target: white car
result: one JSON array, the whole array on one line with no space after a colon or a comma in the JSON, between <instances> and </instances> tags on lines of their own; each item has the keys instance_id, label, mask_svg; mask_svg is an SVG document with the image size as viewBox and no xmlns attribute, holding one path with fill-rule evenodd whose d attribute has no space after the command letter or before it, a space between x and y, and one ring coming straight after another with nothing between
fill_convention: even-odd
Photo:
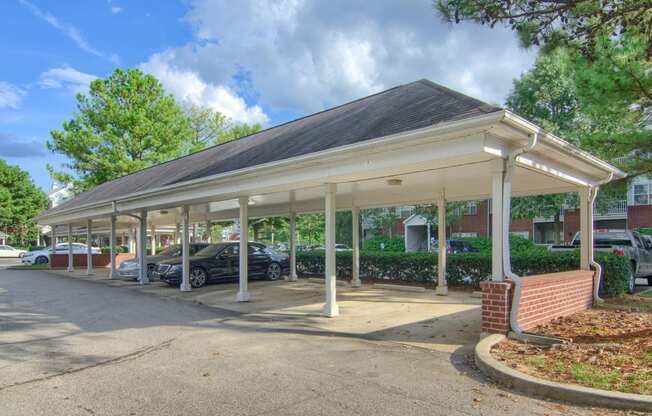
<instances>
[{"instance_id":1,"label":"white car","mask_svg":"<svg viewBox=\"0 0 652 416\"><path fill-rule=\"evenodd\" d=\"M0 245L0 258L18 258L23 256L27 251L25 250L20 250L8 245Z\"/></svg>"},{"instance_id":2,"label":"white car","mask_svg":"<svg viewBox=\"0 0 652 416\"><path fill-rule=\"evenodd\" d=\"M45 264L49 262L50 255L53 249L49 248L43 250L31 251L24 254L22 258L22 263L30 265L33 264ZM73 254L87 254L87 245L80 243L72 243ZM68 243L58 243L55 248L55 254L68 254ZM91 247L92 254L101 254L101 250L96 247Z\"/></svg>"}]
</instances>

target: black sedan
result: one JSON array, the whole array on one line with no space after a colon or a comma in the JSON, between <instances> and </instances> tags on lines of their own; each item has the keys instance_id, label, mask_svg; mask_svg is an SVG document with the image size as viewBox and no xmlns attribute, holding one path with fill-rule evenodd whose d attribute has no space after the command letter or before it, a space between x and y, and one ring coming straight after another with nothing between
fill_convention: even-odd
<instances>
[{"instance_id":1,"label":"black sedan","mask_svg":"<svg viewBox=\"0 0 652 416\"><path fill-rule=\"evenodd\" d=\"M239 278L239 242L226 242L210 245L189 258L190 270L190 283L193 288L199 288L209 282L226 281L231 281ZM248 271L249 277L265 278L269 280L277 280L289 273L289 260L288 255L277 253L260 243L248 243ZM160 261L156 266L155 272L159 279L171 285L180 285L182 278L182 257Z\"/></svg>"}]
</instances>

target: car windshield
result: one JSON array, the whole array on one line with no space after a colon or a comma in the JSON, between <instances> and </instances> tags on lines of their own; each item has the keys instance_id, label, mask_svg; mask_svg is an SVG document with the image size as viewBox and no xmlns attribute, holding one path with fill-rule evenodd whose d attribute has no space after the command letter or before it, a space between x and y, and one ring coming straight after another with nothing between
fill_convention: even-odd
<instances>
[{"instance_id":1,"label":"car windshield","mask_svg":"<svg viewBox=\"0 0 652 416\"><path fill-rule=\"evenodd\" d=\"M196 253L196 256L203 257L213 257L223 250L226 245L227 244L214 244L208 246L201 250Z\"/></svg>"},{"instance_id":2,"label":"car windshield","mask_svg":"<svg viewBox=\"0 0 652 416\"><path fill-rule=\"evenodd\" d=\"M168 247L160 252L159 255L164 256L174 257L182 255L181 254L181 248L178 246L174 245Z\"/></svg>"}]
</instances>

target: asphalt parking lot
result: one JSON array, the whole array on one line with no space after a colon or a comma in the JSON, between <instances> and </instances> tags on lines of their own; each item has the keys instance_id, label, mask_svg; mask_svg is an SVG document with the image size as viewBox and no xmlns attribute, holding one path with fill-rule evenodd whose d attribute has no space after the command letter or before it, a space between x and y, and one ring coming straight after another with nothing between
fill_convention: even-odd
<instances>
[{"instance_id":1,"label":"asphalt parking lot","mask_svg":"<svg viewBox=\"0 0 652 416\"><path fill-rule=\"evenodd\" d=\"M447 352L412 346L398 339L386 340L318 328L302 316L262 317L144 293L135 290L38 271L0 271L0 415L330 415L566 415L613 414L604 410L573 407L518 395L494 386L474 369L470 356L472 343ZM430 324L433 335L439 331L435 322Z\"/></svg>"}]
</instances>

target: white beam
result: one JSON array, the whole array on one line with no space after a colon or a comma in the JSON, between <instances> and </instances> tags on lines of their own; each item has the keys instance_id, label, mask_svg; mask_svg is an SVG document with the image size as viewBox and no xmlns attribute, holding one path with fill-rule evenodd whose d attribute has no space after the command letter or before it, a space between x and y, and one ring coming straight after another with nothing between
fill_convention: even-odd
<instances>
[{"instance_id":1,"label":"white beam","mask_svg":"<svg viewBox=\"0 0 652 416\"><path fill-rule=\"evenodd\" d=\"M492 211L492 216L491 220L492 226L492 281L504 281L503 254L503 196L504 159L498 159L492 176L492 197L491 201Z\"/></svg>"},{"instance_id":2,"label":"white beam","mask_svg":"<svg viewBox=\"0 0 652 416\"><path fill-rule=\"evenodd\" d=\"M289 238L290 266L290 272L288 280L295 283L298 279L296 268L296 240L297 242L296 233L296 212L290 212L289 217L289 223L290 233Z\"/></svg>"},{"instance_id":3,"label":"white beam","mask_svg":"<svg viewBox=\"0 0 652 416\"><path fill-rule=\"evenodd\" d=\"M182 255L182 280L180 290L186 292L191 291L190 279L189 248L190 241L189 230L189 207L184 205L182 213L181 235Z\"/></svg>"},{"instance_id":4,"label":"white beam","mask_svg":"<svg viewBox=\"0 0 652 416\"><path fill-rule=\"evenodd\" d=\"M68 266L67 271L70 272L74 271L73 252L72 238L73 234L73 228L71 223L69 223L68 226ZM57 252L55 250L55 252L53 254Z\"/></svg>"},{"instance_id":5,"label":"white beam","mask_svg":"<svg viewBox=\"0 0 652 416\"><path fill-rule=\"evenodd\" d=\"M116 216L112 214L111 218L110 239L110 269L109 278L112 279L117 276L116 267Z\"/></svg>"},{"instance_id":6,"label":"white beam","mask_svg":"<svg viewBox=\"0 0 652 416\"><path fill-rule=\"evenodd\" d=\"M331 183L326 185L325 196L325 290L326 297L323 311L326 316L331 317L335 317L339 315L339 309L336 300L336 253L335 249L336 239L335 229L336 223L336 197L337 185Z\"/></svg>"},{"instance_id":7,"label":"white beam","mask_svg":"<svg viewBox=\"0 0 652 416\"><path fill-rule=\"evenodd\" d=\"M143 210L140 215L139 232L139 247L138 251L139 255L139 281L141 285L148 284L149 280L147 274L147 248L146 250L147 242L147 211Z\"/></svg>"},{"instance_id":8,"label":"white beam","mask_svg":"<svg viewBox=\"0 0 652 416\"><path fill-rule=\"evenodd\" d=\"M448 290L446 278L447 256L446 231L446 202L442 191L441 199L440 197L437 201L438 221L438 282L436 288L436 294L444 296L448 294Z\"/></svg>"},{"instance_id":9,"label":"white beam","mask_svg":"<svg viewBox=\"0 0 652 416\"><path fill-rule=\"evenodd\" d=\"M92 220L87 220L87 236L86 240L87 246L87 268L86 275L90 276L93 275L93 265L92 242Z\"/></svg>"},{"instance_id":10,"label":"white beam","mask_svg":"<svg viewBox=\"0 0 652 416\"><path fill-rule=\"evenodd\" d=\"M249 197L239 197L240 215L240 234L239 257L239 290L237 294L237 302L247 302L250 298L248 290L248 209Z\"/></svg>"},{"instance_id":11,"label":"white beam","mask_svg":"<svg viewBox=\"0 0 652 416\"><path fill-rule=\"evenodd\" d=\"M360 254L359 223L360 211L359 207L355 206L352 209L352 277L351 286L356 288L361 287L361 283L359 270L360 266Z\"/></svg>"}]
</instances>

